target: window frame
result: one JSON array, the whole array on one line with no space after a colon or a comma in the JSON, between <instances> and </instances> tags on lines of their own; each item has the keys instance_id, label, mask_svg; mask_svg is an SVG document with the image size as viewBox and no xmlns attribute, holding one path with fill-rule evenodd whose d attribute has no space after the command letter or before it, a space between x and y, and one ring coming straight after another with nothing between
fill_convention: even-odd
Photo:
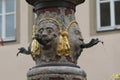
<instances>
[{"instance_id":1,"label":"window frame","mask_svg":"<svg viewBox=\"0 0 120 80\"><path fill-rule=\"evenodd\" d=\"M15 0L14 5L14 11L12 12L8 12L4 11L6 10L5 0L2 0L2 13L0 14L2 18L2 26L1 24L2 27L1 34L2 32L1 37L3 40L4 41L12 41L16 39L16 34L15 36L16 32L16 9L17 5L16 0ZM7 37L6 34L6 16L8 16L9 15L14 15L14 29L15 31L14 36L10 37Z\"/></svg>"},{"instance_id":2,"label":"window frame","mask_svg":"<svg viewBox=\"0 0 120 80\"><path fill-rule=\"evenodd\" d=\"M116 1L120 1L118 0L108 0L104 1L96 0L97 7L96 5L97 9L96 7L97 11L96 9L97 13L96 11L97 15L97 31L105 31L112 30L116 30L120 29L120 25L116 25L115 22L115 7L114 2ZM110 26L101 26L101 22L100 13L100 5L101 3L105 3L108 2L110 3Z\"/></svg>"}]
</instances>

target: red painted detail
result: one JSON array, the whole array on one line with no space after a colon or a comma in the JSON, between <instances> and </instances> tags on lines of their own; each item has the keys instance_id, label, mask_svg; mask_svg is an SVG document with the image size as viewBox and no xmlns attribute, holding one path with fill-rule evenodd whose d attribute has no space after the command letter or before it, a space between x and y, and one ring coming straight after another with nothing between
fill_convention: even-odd
<instances>
[{"instance_id":1,"label":"red painted detail","mask_svg":"<svg viewBox=\"0 0 120 80\"><path fill-rule=\"evenodd\" d=\"M64 80L64 78L58 77L50 77L49 80Z\"/></svg>"},{"instance_id":2,"label":"red painted detail","mask_svg":"<svg viewBox=\"0 0 120 80\"><path fill-rule=\"evenodd\" d=\"M4 46L4 42L2 38L0 38L0 45Z\"/></svg>"},{"instance_id":3,"label":"red painted detail","mask_svg":"<svg viewBox=\"0 0 120 80\"><path fill-rule=\"evenodd\" d=\"M74 80L80 80L82 79L76 78L71 79Z\"/></svg>"},{"instance_id":4,"label":"red painted detail","mask_svg":"<svg viewBox=\"0 0 120 80\"><path fill-rule=\"evenodd\" d=\"M55 60L58 61L61 59L61 56L56 55Z\"/></svg>"},{"instance_id":5,"label":"red painted detail","mask_svg":"<svg viewBox=\"0 0 120 80\"><path fill-rule=\"evenodd\" d=\"M44 14L45 12L45 10L43 9L36 11L41 14Z\"/></svg>"},{"instance_id":6,"label":"red painted detail","mask_svg":"<svg viewBox=\"0 0 120 80\"><path fill-rule=\"evenodd\" d=\"M67 15L72 14L72 10L68 8L66 9L65 10L65 15Z\"/></svg>"},{"instance_id":7,"label":"red painted detail","mask_svg":"<svg viewBox=\"0 0 120 80\"><path fill-rule=\"evenodd\" d=\"M70 56L66 56L66 58L68 61L73 63L73 62Z\"/></svg>"},{"instance_id":8,"label":"red painted detail","mask_svg":"<svg viewBox=\"0 0 120 80\"><path fill-rule=\"evenodd\" d=\"M51 12L49 13L56 12L58 14L60 14L60 10L57 8L44 8L46 9L42 9L38 10L38 13L43 14L47 11Z\"/></svg>"}]
</instances>

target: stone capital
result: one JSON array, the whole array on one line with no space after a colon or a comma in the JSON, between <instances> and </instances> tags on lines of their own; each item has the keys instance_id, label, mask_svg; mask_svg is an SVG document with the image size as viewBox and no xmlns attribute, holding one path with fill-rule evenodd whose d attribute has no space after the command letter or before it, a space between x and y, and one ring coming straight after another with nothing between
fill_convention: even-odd
<instances>
[{"instance_id":1,"label":"stone capital","mask_svg":"<svg viewBox=\"0 0 120 80\"><path fill-rule=\"evenodd\" d=\"M80 4L84 3L85 0L26 0L28 4L32 5L36 11L37 10L43 8L47 8L50 7L48 8L53 7L67 7L75 9L76 6Z\"/></svg>"}]
</instances>

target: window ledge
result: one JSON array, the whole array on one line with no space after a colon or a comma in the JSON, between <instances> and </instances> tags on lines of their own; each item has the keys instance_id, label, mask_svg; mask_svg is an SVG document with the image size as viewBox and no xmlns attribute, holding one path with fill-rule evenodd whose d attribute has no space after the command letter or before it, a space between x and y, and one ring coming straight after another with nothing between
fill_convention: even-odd
<instances>
[{"instance_id":1,"label":"window ledge","mask_svg":"<svg viewBox=\"0 0 120 80\"><path fill-rule=\"evenodd\" d=\"M8 38L2 38L4 42L7 42L16 41L15 38L16 37L10 37Z\"/></svg>"},{"instance_id":2,"label":"window ledge","mask_svg":"<svg viewBox=\"0 0 120 80\"><path fill-rule=\"evenodd\" d=\"M120 25L115 25L117 26L105 26L97 28L97 30L98 32L105 31L118 30L120 30Z\"/></svg>"}]
</instances>

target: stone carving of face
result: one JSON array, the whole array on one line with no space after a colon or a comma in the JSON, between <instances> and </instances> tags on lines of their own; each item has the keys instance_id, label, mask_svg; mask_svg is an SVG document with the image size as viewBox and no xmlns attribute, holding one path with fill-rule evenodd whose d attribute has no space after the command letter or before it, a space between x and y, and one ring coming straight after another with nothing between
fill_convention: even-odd
<instances>
[{"instance_id":1,"label":"stone carving of face","mask_svg":"<svg viewBox=\"0 0 120 80\"><path fill-rule=\"evenodd\" d=\"M48 21L45 21L41 22L38 26L38 34L40 38L41 38L44 43L46 43L46 46L45 44L44 48L48 48L49 46L49 49L52 45L58 43L56 41L58 40L56 40L58 36L58 32L57 25L52 21L46 20Z\"/></svg>"},{"instance_id":2,"label":"stone carving of face","mask_svg":"<svg viewBox=\"0 0 120 80\"><path fill-rule=\"evenodd\" d=\"M69 32L69 41L71 48L71 52L73 59L74 63L75 61L75 64L82 51L82 49L80 47L81 44L83 44L83 39L79 28L78 25L74 24L70 27Z\"/></svg>"}]
</instances>

